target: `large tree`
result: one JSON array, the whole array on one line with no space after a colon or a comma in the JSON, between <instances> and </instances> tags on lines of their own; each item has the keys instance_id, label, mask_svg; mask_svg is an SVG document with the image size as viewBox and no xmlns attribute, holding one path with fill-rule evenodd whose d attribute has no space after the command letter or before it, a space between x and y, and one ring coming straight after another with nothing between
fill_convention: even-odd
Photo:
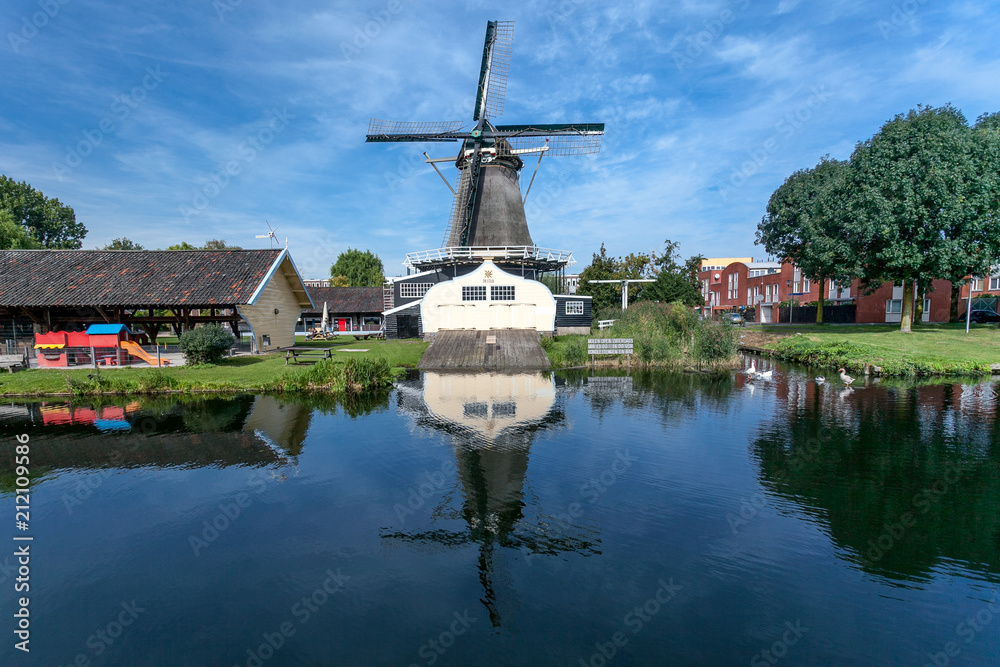
<instances>
[{"instance_id":1,"label":"large tree","mask_svg":"<svg viewBox=\"0 0 1000 667\"><path fill-rule=\"evenodd\" d=\"M30 236L25 228L15 222L13 215L8 211L0 209L0 250L33 249L41 248L41 245Z\"/></svg>"},{"instance_id":2,"label":"large tree","mask_svg":"<svg viewBox=\"0 0 1000 667\"><path fill-rule=\"evenodd\" d=\"M16 224L26 229L29 235L44 248L63 249L79 249L87 232L83 224L76 221L75 214L72 208L61 203L58 199L46 197L25 182L17 182L4 175L0 175L0 209L9 213Z\"/></svg>"},{"instance_id":3,"label":"large tree","mask_svg":"<svg viewBox=\"0 0 1000 667\"><path fill-rule=\"evenodd\" d=\"M378 256L367 250L353 249L349 248L340 254L331 268L331 277L335 279L339 276L345 276L352 287L373 287L382 286L385 281L383 264Z\"/></svg>"},{"instance_id":4,"label":"large tree","mask_svg":"<svg viewBox=\"0 0 1000 667\"><path fill-rule=\"evenodd\" d=\"M656 282L642 284L637 300L650 300L671 303L679 302L692 307L703 306L704 299L698 278L698 272L703 256L699 255L690 258L682 264L680 262L679 243L666 240L663 254L657 256L653 253L651 263Z\"/></svg>"},{"instance_id":5,"label":"large tree","mask_svg":"<svg viewBox=\"0 0 1000 667\"><path fill-rule=\"evenodd\" d=\"M844 233L845 221L843 199L845 178L848 167L847 161L830 160L827 155L815 168L796 171L770 197L765 214L758 226L755 243L764 246L768 254L793 263L803 275L819 285L816 322L822 323L826 280L846 281L859 272L857 261L858 255L850 247Z\"/></svg>"},{"instance_id":6,"label":"large tree","mask_svg":"<svg viewBox=\"0 0 1000 667\"><path fill-rule=\"evenodd\" d=\"M888 121L872 139L858 145L852 156L845 180L847 199L846 237L863 262L861 276L864 287L869 290L887 281L904 286L900 331L910 332L913 312L914 285L928 291L935 277L959 282L965 276L986 274L1000 257L1000 220L996 190L997 138L991 121L984 121L982 131L973 131L960 111L948 105L939 108L921 107Z\"/></svg>"}]
</instances>

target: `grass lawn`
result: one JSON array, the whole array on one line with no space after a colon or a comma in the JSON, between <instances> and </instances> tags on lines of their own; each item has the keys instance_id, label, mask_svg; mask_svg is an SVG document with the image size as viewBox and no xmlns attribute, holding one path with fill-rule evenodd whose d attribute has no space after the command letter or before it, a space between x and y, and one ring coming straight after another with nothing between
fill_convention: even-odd
<instances>
[{"instance_id":1,"label":"grass lawn","mask_svg":"<svg viewBox=\"0 0 1000 667\"><path fill-rule=\"evenodd\" d=\"M259 356L241 356L225 359L218 365L209 367L143 368L115 368L99 371L103 374L126 374L131 378L153 377L167 375L174 379L181 390L227 390L260 391L265 390L286 373L297 374L311 367L315 362L313 358L297 363L291 362L286 366L283 351ZM314 343L296 343L301 346L334 348L334 361L342 361L349 357L384 357L395 370L415 367L428 344L418 340L379 340L351 341L322 341ZM82 380L97 372L90 367L70 370L36 369L10 374L0 374L0 395L34 395L68 393L66 377ZM344 348L367 349L367 352L341 352Z\"/></svg>"},{"instance_id":2,"label":"grass lawn","mask_svg":"<svg viewBox=\"0 0 1000 667\"><path fill-rule=\"evenodd\" d=\"M963 324L922 324L914 326L911 334L900 333L897 325L852 326L832 325L758 326L741 331L743 344L781 352L788 352L787 358L817 365L821 362L837 363L839 359L844 366L858 371L866 362L889 369L911 370L894 374L949 374L973 371L988 372L991 365L1000 364L1000 333L996 325L973 325L967 335Z\"/></svg>"}]
</instances>

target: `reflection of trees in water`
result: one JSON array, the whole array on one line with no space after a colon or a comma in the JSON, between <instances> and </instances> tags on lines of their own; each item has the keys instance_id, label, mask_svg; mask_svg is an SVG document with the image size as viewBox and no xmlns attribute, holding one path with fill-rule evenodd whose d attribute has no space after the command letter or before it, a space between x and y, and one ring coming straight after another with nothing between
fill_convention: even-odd
<instances>
[{"instance_id":1,"label":"reflection of trees in water","mask_svg":"<svg viewBox=\"0 0 1000 667\"><path fill-rule=\"evenodd\" d=\"M765 486L802 507L828 525L833 539L867 570L902 579L924 579L945 559L955 559L992 574L1000 574L1000 452L995 411L963 408L961 384L858 389L843 397L833 388L812 388L801 401L793 390L785 394L785 419L763 424L749 443ZM845 409L851 413L851 419L843 419Z\"/></svg>"},{"instance_id":2,"label":"reflection of trees in water","mask_svg":"<svg viewBox=\"0 0 1000 667\"><path fill-rule=\"evenodd\" d=\"M495 627L503 625L501 609L512 594L512 584L503 572L505 560L501 557L502 549L514 549L534 555L553 555L570 552L589 555L598 553L599 540L584 528L576 527L554 531L540 518L525 518L525 479L528 469L530 448L536 434L564 425L564 411L555 404L541 416L503 429L487 441L481 424L482 410L450 410L449 414L463 415L464 422L445 418L431 410L424 398L422 378L411 378L397 390L397 400L400 410L411 415L418 426L448 434L455 454L457 485L463 496L461 507L449 512L435 512L433 519L460 520L466 525L459 530L439 529L420 531L381 531L383 539L409 544L421 548L458 548L478 544L478 574L484 593L483 602ZM518 395L489 402L485 414L506 417L517 412ZM469 404L467 396L456 395L451 398L459 409ZM440 396L435 395L435 405L440 406ZM542 375L547 383L549 375Z\"/></svg>"},{"instance_id":3,"label":"reflection of trees in water","mask_svg":"<svg viewBox=\"0 0 1000 667\"><path fill-rule=\"evenodd\" d=\"M730 398L736 386L732 373L689 373L652 370L635 370L627 374L620 370L596 371L584 369L566 369L556 371L559 384L572 393L581 392L587 397L588 404L596 418L601 419L607 411L617 405L637 409L651 409L665 416L673 415L678 409L696 409L700 407L727 408L730 404Z\"/></svg>"}]
</instances>

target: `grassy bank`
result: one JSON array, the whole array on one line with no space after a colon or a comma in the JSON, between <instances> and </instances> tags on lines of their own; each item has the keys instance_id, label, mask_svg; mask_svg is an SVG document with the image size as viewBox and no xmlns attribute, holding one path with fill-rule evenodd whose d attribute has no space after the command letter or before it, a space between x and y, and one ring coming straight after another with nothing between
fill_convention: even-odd
<instances>
[{"instance_id":1,"label":"grassy bank","mask_svg":"<svg viewBox=\"0 0 1000 667\"><path fill-rule=\"evenodd\" d=\"M915 326L911 334L898 332L898 326L839 326L835 325L765 326L748 328L743 334L742 344L763 349L776 358L828 369L843 367L854 373L862 373L867 365L877 367L880 374L889 376L956 375L989 375L991 365L1000 363L1000 333L995 325L974 325L968 336L962 324L928 324Z\"/></svg>"},{"instance_id":2,"label":"grassy bank","mask_svg":"<svg viewBox=\"0 0 1000 667\"><path fill-rule=\"evenodd\" d=\"M729 368L736 364L737 332L726 322L699 320L690 308L680 305L641 302L616 315L616 322L611 328L588 335L560 336L542 341L553 368L587 365L590 361L587 351L587 338L629 338L633 340L633 355L627 361L629 365L678 369L684 368L713 369ZM621 364L627 360L617 357L600 357L595 364L600 366Z\"/></svg>"},{"instance_id":3,"label":"grassy bank","mask_svg":"<svg viewBox=\"0 0 1000 667\"><path fill-rule=\"evenodd\" d=\"M335 348L333 359L323 363L306 362L285 364L284 353L227 358L215 366L181 366L174 368L119 368L100 371L88 368L66 370L38 369L0 375L0 396L13 396L59 394L89 395L98 394L143 394L176 391L182 392L231 391L260 392L276 391L295 392L318 390L333 392L354 391L378 388L384 381L385 374L397 374L416 365L427 346L423 341L370 341L332 342L327 341L309 346ZM367 349L367 352L341 352L344 348Z\"/></svg>"}]
</instances>

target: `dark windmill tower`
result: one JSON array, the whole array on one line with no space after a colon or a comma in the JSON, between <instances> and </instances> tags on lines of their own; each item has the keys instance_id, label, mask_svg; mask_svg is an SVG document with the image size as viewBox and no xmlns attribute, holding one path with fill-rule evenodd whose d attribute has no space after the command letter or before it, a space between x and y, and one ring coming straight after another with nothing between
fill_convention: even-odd
<instances>
[{"instance_id":1,"label":"dark windmill tower","mask_svg":"<svg viewBox=\"0 0 1000 667\"><path fill-rule=\"evenodd\" d=\"M462 142L456 158L427 158L437 171L437 162L454 162L459 172L457 188L449 187L455 195L450 224L441 249L409 253L405 265L419 271L452 268L457 272L460 265L478 264L489 256L498 265L537 278L540 272L559 271L572 261L572 253L536 247L528 229L519 180L524 155L538 154L538 164L545 155L560 156L599 153L604 127L601 123L570 124L494 125L491 120L503 114L514 22L508 21L488 21L471 130L464 121L436 122L396 122L372 119L365 140L369 142Z\"/></svg>"}]
</instances>

